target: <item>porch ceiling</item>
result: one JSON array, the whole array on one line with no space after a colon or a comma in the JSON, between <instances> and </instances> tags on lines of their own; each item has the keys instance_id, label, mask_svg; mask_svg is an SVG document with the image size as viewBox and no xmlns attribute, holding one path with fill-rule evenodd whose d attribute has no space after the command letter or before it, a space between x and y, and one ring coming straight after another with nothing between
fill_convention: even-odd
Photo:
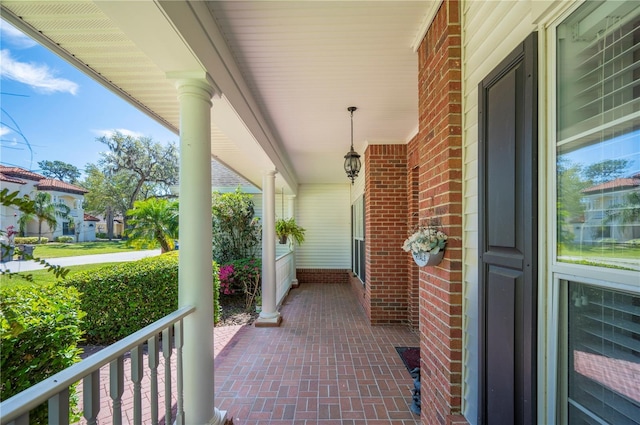
<instances>
[{"instance_id":1,"label":"porch ceiling","mask_svg":"<svg viewBox=\"0 0 640 425\"><path fill-rule=\"evenodd\" d=\"M440 1L239 1L181 2L157 0L126 2L88 1L25 1L4 0L1 5L3 16L177 133L179 118L176 91L166 72L207 70L224 95L213 100L211 154L260 188L263 169L276 168L279 172L276 185L296 193L299 183L349 183L341 165L350 142L349 106L358 106L354 116L354 147L361 154L370 143L405 143L418 131L417 55L414 50Z\"/></svg>"}]
</instances>

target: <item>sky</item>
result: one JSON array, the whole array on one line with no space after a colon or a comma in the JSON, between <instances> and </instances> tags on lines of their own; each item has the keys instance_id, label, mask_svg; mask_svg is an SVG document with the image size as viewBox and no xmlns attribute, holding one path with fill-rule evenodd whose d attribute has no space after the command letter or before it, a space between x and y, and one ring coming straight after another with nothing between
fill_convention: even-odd
<instances>
[{"instance_id":1,"label":"sky","mask_svg":"<svg viewBox=\"0 0 640 425\"><path fill-rule=\"evenodd\" d=\"M0 20L0 105L1 109L0 132L0 165L15 166L38 172L38 162L45 160L66 162L84 170L86 164L97 164L100 154L107 146L95 140L116 130L126 135L150 137L154 142L165 144L172 142L179 144L178 136L68 63L15 28L5 21Z\"/></svg>"}]
</instances>

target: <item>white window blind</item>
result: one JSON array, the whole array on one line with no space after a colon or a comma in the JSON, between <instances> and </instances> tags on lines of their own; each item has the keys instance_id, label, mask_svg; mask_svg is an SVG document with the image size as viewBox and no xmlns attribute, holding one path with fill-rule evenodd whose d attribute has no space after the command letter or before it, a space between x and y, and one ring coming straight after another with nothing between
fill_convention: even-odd
<instances>
[{"instance_id":1,"label":"white window blind","mask_svg":"<svg viewBox=\"0 0 640 425\"><path fill-rule=\"evenodd\" d=\"M569 331L568 357L569 407L569 424L640 424L640 295L605 289L572 282L569 285L568 327Z\"/></svg>"},{"instance_id":2,"label":"white window blind","mask_svg":"<svg viewBox=\"0 0 640 425\"><path fill-rule=\"evenodd\" d=\"M609 1L605 2L589 2L573 14L558 29L558 61L559 65L558 84L558 134L560 143L569 143L568 148L600 141L632 130L637 126L640 115L640 30L638 24L640 12L640 1Z\"/></svg>"}]
</instances>

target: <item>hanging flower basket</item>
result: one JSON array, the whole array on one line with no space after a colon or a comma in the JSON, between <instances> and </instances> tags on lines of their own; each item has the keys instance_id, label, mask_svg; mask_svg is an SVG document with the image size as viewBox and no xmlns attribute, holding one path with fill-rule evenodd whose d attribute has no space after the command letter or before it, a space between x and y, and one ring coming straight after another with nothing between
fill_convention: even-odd
<instances>
[{"instance_id":1,"label":"hanging flower basket","mask_svg":"<svg viewBox=\"0 0 640 425\"><path fill-rule=\"evenodd\" d=\"M413 258L417 265L421 267L428 266L434 266L439 264L442 260L444 252L440 251L435 254L428 252L412 252Z\"/></svg>"},{"instance_id":2,"label":"hanging flower basket","mask_svg":"<svg viewBox=\"0 0 640 425\"><path fill-rule=\"evenodd\" d=\"M403 245L404 250L411 253L417 265L421 267L426 266L433 266L439 264L442 260L448 237L443 232L432 226L419 226L405 241Z\"/></svg>"}]
</instances>

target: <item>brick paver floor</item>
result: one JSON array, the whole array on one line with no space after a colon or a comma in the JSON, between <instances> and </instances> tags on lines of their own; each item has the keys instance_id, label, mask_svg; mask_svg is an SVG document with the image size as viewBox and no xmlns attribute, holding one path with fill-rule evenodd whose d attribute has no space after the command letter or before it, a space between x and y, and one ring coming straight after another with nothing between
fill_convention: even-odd
<instances>
[{"instance_id":1,"label":"brick paver floor","mask_svg":"<svg viewBox=\"0 0 640 425\"><path fill-rule=\"evenodd\" d=\"M215 405L233 419L235 425L300 425L323 424L369 425L388 424L398 425L419 424L419 417L410 412L412 379L394 347L401 346L419 346L419 336L407 327L370 326L363 311L347 284L304 284L292 290L281 309L283 321L279 328L257 328L253 326L234 326L214 328L215 370ZM102 407L98 418L100 424L112 424L107 366L102 373ZM123 399L123 424L131 423L133 393L131 384L129 359L125 359L126 390ZM160 418L164 418L164 360L158 369ZM151 424L148 400L143 397L143 423ZM142 383L143 395L149 386L149 372L147 368ZM175 355L171 365L175 369ZM172 402L175 411L175 398Z\"/></svg>"}]
</instances>

